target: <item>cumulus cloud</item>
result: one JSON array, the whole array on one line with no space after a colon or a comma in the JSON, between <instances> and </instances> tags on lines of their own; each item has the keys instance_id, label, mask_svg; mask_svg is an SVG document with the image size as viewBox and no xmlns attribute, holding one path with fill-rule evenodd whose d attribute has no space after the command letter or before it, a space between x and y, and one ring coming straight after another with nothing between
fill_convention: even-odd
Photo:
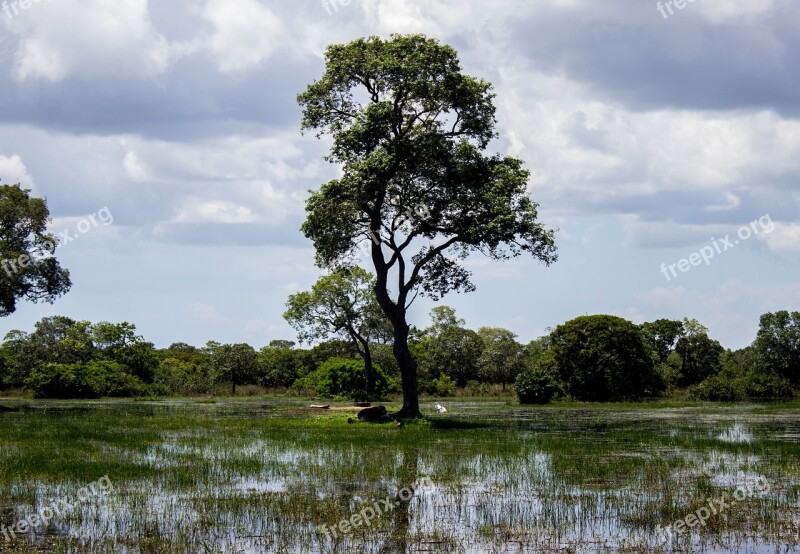
<instances>
[{"instance_id":1,"label":"cumulus cloud","mask_svg":"<svg viewBox=\"0 0 800 554\"><path fill-rule=\"evenodd\" d=\"M771 251L778 255L796 258L800 253L800 224L794 223L780 223L776 222L774 230L767 234L763 234L759 235L759 239L765 243Z\"/></svg>"},{"instance_id":2,"label":"cumulus cloud","mask_svg":"<svg viewBox=\"0 0 800 554\"><path fill-rule=\"evenodd\" d=\"M747 345L755 339L759 318L763 313L792 308L800 305L800 283L770 284L747 283L737 279L730 279L719 286L710 290L682 287L659 287L636 295L637 299L644 305L667 317L679 319L686 317L698 319L711 329L711 336L726 345Z\"/></svg>"},{"instance_id":3,"label":"cumulus cloud","mask_svg":"<svg viewBox=\"0 0 800 554\"><path fill-rule=\"evenodd\" d=\"M258 65L276 51L282 32L282 24L270 10L255 0L209 0L204 9L203 15L214 27L214 33L210 41L209 47L221 70L227 72L238 72Z\"/></svg>"},{"instance_id":4,"label":"cumulus cloud","mask_svg":"<svg viewBox=\"0 0 800 554\"><path fill-rule=\"evenodd\" d=\"M19 155L14 155L8 156L0 155L0 183L5 184L21 184L24 188L28 188L35 192L35 183L33 179L29 174L27 168Z\"/></svg>"},{"instance_id":5,"label":"cumulus cloud","mask_svg":"<svg viewBox=\"0 0 800 554\"><path fill-rule=\"evenodd\" d=\"M20 81L40 79L51 81L59 81L70 75L154 75L165 71L169 60L169 46L163 37L153 28L149 17L147 0L87 0L79 3L67 2L44 3L14 18L7 24L10 30L21 38L15 61L14 76Z\"/></svg>"},{"instance_id":6,"label":"cumulus cloud","mask_svg":"<svg viewBox=\"0 0 800 554\"><path fill-rule=\"evenodd\" d=\"M194 245L224 261L233 247L281 248L281 262L267 261L252 273L274 272L273 290L296 289L299 274L312 283L315 275L308 242L299 231L306 194L338 173L321 159L330 143L300 136L296 94L322 74L325 46L373 34L425 32L457 48L466 71L495 83L499 139L491 148L521 157L532 172L530 189L548 223L566 229L557 238L564 249L551 286L582 289L583 297L566 290L564 313L584 313L592 291L608 288L609 299L602 309L640 320L644 314L674 311L676 317L694 314L738 343L752 333L759 312L798 304L792 287L739 282L708 293L690 289L638 289L629 280L636 268L605 267L608 284L598 284L598 271L584 271L595 252L604 247L621 249L619 256L664 258L655 248L684 247L726 234L768 213L776 223L774 231L748 242L747 251L765 264L764 275L792 276L800 242L800 75L796 70L800 61L800 8L783 0L697 1L665 21L651 2L568 0L521 1L355 0L327 13L321 2L280 3L274 0L195 0L157 3L144 0L86 0L82 2L40 2L14 18L0 17L0 70L6 77L0 112L0 178L37 186L58 218L79 217L108 204L121 230L112 250L134 268L159 273L150 252L159 250L161 264L174 258L171 248L190 252ZM215 314L213 304L189 305L183 296L178 307L206 335L206 324L231 335L279 332L281 299L275 299L275 318L256 313ZM496 288L496 306L503 306L504 279L522 279L528 267L469 259L485 293ZM228 282L226 262L220 270L203 263L204 279ZM521 312L538 314L535 293L513 301ZM302 261L280 274L286 251L303 250ZM74 266L79 283L95 270L89 258ZM239 288L249 298L264 291L260 283ZM728 257L730 265L744 270L746 257ZM178 281L188 258L168 278ZM629 307L638 290L640 306Z\"/></svg>"}]
</instances>

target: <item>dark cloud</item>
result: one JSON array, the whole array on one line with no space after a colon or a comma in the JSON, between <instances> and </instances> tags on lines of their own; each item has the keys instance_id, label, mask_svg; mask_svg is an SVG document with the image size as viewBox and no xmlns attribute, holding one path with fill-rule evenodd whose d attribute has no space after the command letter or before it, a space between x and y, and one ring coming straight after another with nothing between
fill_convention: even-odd
<instances>
[{"instance_id":1,"label":"dark cloud","mask_svg":"<svg viewBox=\"0 0 800 554\"><path fill-rule=\"evenodd\" d=\"M512 25L513 42L526 53L531 65L540 70L565 74L571 78L592 85L609 100L639 110L666 108L713 110L751 109L770 109L792 116L800 114L800 38L797 29L800 18L800 6L785 5L760 17L736 19L726 23L713 24L702 18L697 5L690 5L666 21L657 12L655 2L633 0L578 10L544 10Z\"/></svg>"}]
</instances>

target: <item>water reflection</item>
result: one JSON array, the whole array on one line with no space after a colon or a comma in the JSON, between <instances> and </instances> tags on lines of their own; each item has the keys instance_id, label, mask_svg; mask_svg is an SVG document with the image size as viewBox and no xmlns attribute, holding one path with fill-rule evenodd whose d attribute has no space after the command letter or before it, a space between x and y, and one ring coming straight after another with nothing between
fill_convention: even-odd
<instances>
[{"instance_id":1,"label":"water reflection","mask_svg":"<svg viewBox=\"0 0 800 554\"><path fill-rule=\"evenodd\" d=\"M31 541L42 546L54 538L70 538L63 551L82 552L87 544L101 545L100 551L139 552L144 537L175 551L252 552L503 552L507 551L652 552L667 547L675 551L712 552L788 552L797 545L786 506L798 504L798 492L780 459L767 453L766 441L779 442L791 427L781 416L739 417L734 421L684 411L623 414L584 410L532 414L521 410L516 426L462 430L411 430L413 440L396 434L363 442L356 430L349 436L328 437L325 429L304 428L279 436L265 432L222 434L216 428L164 431L159 442L140 449L116 447L120 460L161 471L155 478L121 481L117 495L83 504ZM714 520L716 527L675 537L675 542L665 546L655 532L656 525L667 525L695 509L698 501L767 478L774 491ZM372 522L332 538L319 529L353 516L366 504L390 497L394 508ZM81 483L35 483L34 505L74 491ZM23 503L0 512L0 522L8 525L33 508ZM223 416L246 417L233 406L213 408ZM434 480L434 488L413 490L425 477ZM481 413L484 420L501 419L501 414Z\"/></svg>"}]
</instances>

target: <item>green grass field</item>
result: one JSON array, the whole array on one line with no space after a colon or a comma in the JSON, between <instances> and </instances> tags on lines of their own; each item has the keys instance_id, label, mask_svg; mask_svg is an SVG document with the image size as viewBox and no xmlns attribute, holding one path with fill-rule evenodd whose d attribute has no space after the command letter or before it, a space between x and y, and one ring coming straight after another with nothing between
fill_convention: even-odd
<instances>
[{"instance_id":1,"label":"green grass field","mask_svg":"<svg viewBox=\"0 0 800 554\"><path fill-rule=\"evenodd\" d=\"M0 405L18 408L0 416L0 552L753 552L797 552L800 540L800 403L757 405L721 405L667 402L639 404L556 404L539 408L520 407L508 401L462 398L442 401L449 413L435 416L431 403L422 406L430 419L400 426L348 422L354 410L312 411L300 399L257 397L247 399L41 402L16 399L0 400ZM19 523L63 499L74 505L27 533L10 533ZM711 504L717 512L672 537L656 531ZM114 490L79 495L79 490L107 475ZM356 518L368 505L382 510L367 522Z\"/></svg>"}]
</instances>

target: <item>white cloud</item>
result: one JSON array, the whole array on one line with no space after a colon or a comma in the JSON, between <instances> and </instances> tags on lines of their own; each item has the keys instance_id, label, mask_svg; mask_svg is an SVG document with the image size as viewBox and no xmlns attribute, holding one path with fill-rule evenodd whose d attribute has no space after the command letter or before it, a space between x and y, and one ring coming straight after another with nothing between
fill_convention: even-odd
<instances>
[{"instance_id":1,"label":"white cloud","mask_svg":"<svg viewBox=\"0 0 800 554\"><path fill-rule=\"evenodd\" d=\"M758 328L759 316L764 313L787 309L795 309L800 303L800 283L772 284L749 284L733 279L710 291L704 291L682 287L659 287L642 294L637 295L637 299L667 317L678 319L683 317L696 318L711 329L710 335L726 346L750 344L754 339Z\"/></svg>"},{"instance_id":2,"label":"white cloud","mask_svg":"<svg viewBox=\"0 0 800 554\"><path fill-rule=\"evenodd\" d=\"M0 184L21 184L24 188L31 189L35 195L36 190L35 183L23 161L19 155L5 156L0 154Z\"/></svg>"},{"instance_id":3,"label":"white cloud","mask_svg":"<svg viewBox=\"0 0 800 554\"><path fill-rule=\"evenodd\" d=\"M280 40L283 24L270 10L255 0L209 0L203 11L203 17L213 24L215 29L210 41L209 47L220 69L225 72L239 72L258 65L275 52Z\"/></svg>"},{"instance_id":4,"label":"white cloud","mask_svg":"<svg viewBox=\"0 0 800 554\"><path fill-rule=\"evenodd\" d=\"M22 81L32 78L39 78L51 81L61 80L66 74L66 65L62 56L57 49L41 41L30 39L24 42L17 54L17 61L16 78Z\"/></svg>"},{"instance_id":5,"label":"white cloud","mask_svg":"<svg viewBox=\"0 0 800 554\"><path fill-rule=\"evenodd\" d=\"M170 57L169 46L165 40L153 27L149 18L147 0L85 0L81 2L55 2L42 4L15 18L8 26L20 39L16 57L14 76L19 80L39 79L58 81L71 74L91 74L141 76L158 74L166 68Z\"/></svg>"},{"instance_id":6,"label":"white cloud","mask_svg":"<svg viewBox=\"0 0 800 554\"><path fill-rule=\"evenodd\" d=\"M772 252L779 255L786 256L796 256L800 255L800 224L792 223L776 223L774 228L771 232L759 234L758 238L764 242Z\"/></svg>"},{"instance_id":7,"label":"white cloud","mask_svg":"<svg viewBox=\"0 0 800 554\"><path fill-rule=\"evenodd\" d=\"M729 24L736 20L749 20L770 15L790 4L791 0L726 0L722 2L714 2L707 0L701 0L696 2L697 11L708 21L714 24ZM688 8L694 7L689 4Z\"/></svg>"},{"instance_id":8,"label":"white cloud","mask_svg":"<svg viewBox=\"0 0 800 554\"><path fill-rule=\"evenodd\" d=\"M191 302L186 307L191 320L198 323L206 325L211 325L221 327L233 328L237 326L237 321L233 318L223 315L213 305L197 302Z\"/></svg>"},{"instance_id":9,"label":"white cloud","mask_svg":"<svg viewBox=\"0 0 800 554\"><path fill-rule=\"evenodd\" d=\"M594 93L582 84L566 78L515 69L513 63L500 70L501 78L498 84L498 118L502 136L506 137L512 153L525 160L532 171L532 190L536 198L550 211L570 213L609 211L625 214L627 208L641 205L641 199L658 193L698 199L690 206L707 214L739 208L743 203L742 190L755 194L785 196L789 194L779 183L800 173L800 121L782 118L772 111L721 113L717 112L664 110L636 112L596 100ZM685 212L686 206L663 204L652 218L667 222L678 208Z\"/></svg>"},{"instance_id":10,"label":"white cloud","mask_svg":"<svg viewBox=\"0 0 800 554\"><path fill-rule=\"evenodd\" d=\"M183 207L178 214L174 221L178 223L218 223L231 224L252 223L258 221L250 208L236 204L232 202L214 201L210 202L196 201L193 204Z\"/></svg>"},{"instance_id":11,"label":"white cloud","mask_svg":"<svg viewBox=\"0 0 800 554\"><path fill-rule=\"evenodd\" d=\"M134 151L130 151L125 154L123 161L123 167L127 175L134 181L144 181L149 179L148 173L137 155Z\"/></svg>"}]
</instances>

